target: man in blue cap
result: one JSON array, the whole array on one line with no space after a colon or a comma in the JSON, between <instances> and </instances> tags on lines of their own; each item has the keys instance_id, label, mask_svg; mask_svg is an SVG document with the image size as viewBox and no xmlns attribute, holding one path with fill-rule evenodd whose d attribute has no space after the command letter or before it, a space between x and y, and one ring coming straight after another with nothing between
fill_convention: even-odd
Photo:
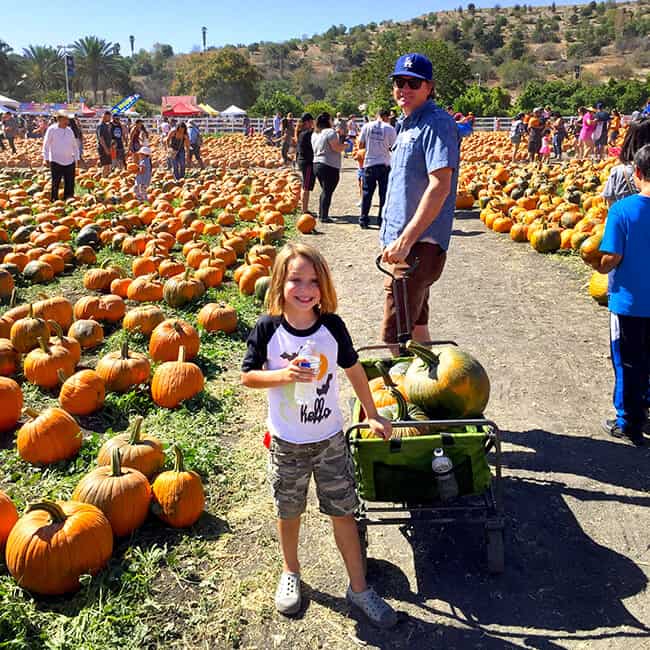
<instances>
[{"instance_id":1,"label":"man in blue cap","mask_svg":"<svg viewBox=\"0 0 650 650\"><path fill-rule=\"evenodd\" d=\"M387 193L380 236L383 251L382 260L394 266L393 271L398 277L418 260L416 268L409 274L407 282L408 310L412 326L411 337L419 342L430 339L428 327L429 288L441 276L450 239L455 206L460 150L458 129L453 117L433 101L434 85L432 64L426 56L418 53L408 53L397 59L392 76L394 99L403 112L397 124L398 135L393 147ZM386 297L381 335L385 343L397 343L396 309L391 282L385 283Z\"/></svg>"}]
</instances>

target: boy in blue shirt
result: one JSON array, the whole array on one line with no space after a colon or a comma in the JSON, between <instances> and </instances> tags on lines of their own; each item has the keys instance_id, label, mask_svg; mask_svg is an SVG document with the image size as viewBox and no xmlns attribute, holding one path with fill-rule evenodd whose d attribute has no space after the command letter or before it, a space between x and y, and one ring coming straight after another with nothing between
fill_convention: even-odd
<instances>
[{"instance_id":1,"label":"boy in blue shirt","mask_svg":"<svg viewBox=\"0 0 650 650\"><path fill-rule=\"evenodd\" d=\"M592 264L601 273L611 273L609 293L611 355L615 373L614 404L617 415L616 419L606 420L602 425L611 436L627 440L638 446L644 446L643 430L647 421L650 368L650 145L644 145L634 156L634 180L639 189L639 193L620 200L610 208L600 250L603 256Z\"/></svg>"}]
</instances>

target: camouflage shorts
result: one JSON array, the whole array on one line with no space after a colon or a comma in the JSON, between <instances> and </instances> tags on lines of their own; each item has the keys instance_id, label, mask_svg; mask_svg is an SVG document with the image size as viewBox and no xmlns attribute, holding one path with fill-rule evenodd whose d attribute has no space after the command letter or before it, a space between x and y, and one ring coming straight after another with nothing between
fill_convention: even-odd
<instances>
[{"instance_id":1,"label":"camouflage shorts","mask_svg":"<svg viewBox=\"0 0 650 650\"><path fill-rule=\"evenodd\" d=\"M358 506L352 462L343 432L339 432L328 439L317 443L303 444L295 444L273 437L270 445L269 466L270 483L278 518L285 519L297 517L304 512L310 479L313 472L320 512L332 516L343 516L353 514Z\"/></svg>"}]
</instances>

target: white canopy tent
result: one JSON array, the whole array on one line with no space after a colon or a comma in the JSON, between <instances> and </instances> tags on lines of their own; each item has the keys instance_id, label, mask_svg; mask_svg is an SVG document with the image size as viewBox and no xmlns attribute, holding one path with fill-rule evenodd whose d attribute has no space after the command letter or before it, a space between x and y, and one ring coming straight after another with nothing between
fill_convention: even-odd
<instances>
[{"instance_id":1,"label":"white canopy tent","mask_svg":"<svg viewBox=\"0 0 650 650\"><path fill-rule=\"evenodd\" d=\"M246 111L240 108L235 105L232 105L219 113L223 117L242 117L246 115Z\"/></svg>"},{"instance_id":2,"label":"white canopy tent","mask_svg":"<svg viewBox=\"0 0 650 650\"><path fill-rule=\"evenodd\" d=\"M13 109L17 109L19 106L19 102L16 101L0 94L0 105Z\"/></svg>"}]
</instances>

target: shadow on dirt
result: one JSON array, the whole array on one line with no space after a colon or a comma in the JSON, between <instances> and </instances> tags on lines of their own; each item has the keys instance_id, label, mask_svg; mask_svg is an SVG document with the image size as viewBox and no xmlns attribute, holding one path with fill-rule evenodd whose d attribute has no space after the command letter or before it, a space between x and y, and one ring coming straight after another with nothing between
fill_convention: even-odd
<instances>
[{"instance_id":1,"label":"shadow on dirt","mask_svg":"<svg viewBox=\"0 0 650 650\"><path fill-rule=\"evenodd\" d=\"M649 582L645 572L631 559L594 541L582 528L566 500L607 501L623 504L650 507L650 496L621 494L607 485L648 492L650 482L647 471L649 453L616 442L582 437L560 436L540 429L521 433L504 432L504 439L522 447L503 453L504 473L510 468L539 472L541 477L508 477L503 480L506 509L506 570L501 576L491 576L486 572L484 534L481 526L459 525L436 526L426 522L410 523L400 527L406 543L411 545L417 583L411 586L405 574L391 561L368 559L368 578L381 595L415 605L426 619L454 620L454 627L434 626L412 614L409 625L416 625L407 645L402 632L397 642L378 642L390 633L379 633L361 622L359 638L383 647L432 647L428 637L449 643L456 640L460 647L473 647L480 639L481 647L511 647L503 637L538 648L563 647L561 639L578 638L585 641L629 638L634 648L650 643L650 628L628 611L623 600L645 591ZM542 475L552 472L556 478L559 473L604 483L592 489L571 486L557 480L545 480ZM492 633L483 626L498 626L522 629L498 633L498 645L489 645ZM408 547L382 550L383 557L404 555ZM448 602L449 608L436 609L435 601ZM372 535L376 528L368 527L372 553Z\"/></svg>"},{"instance_id":2,"label":"shadow on dirt","mask_svg":"<svg viewBox=\"0 0 650 650\"><path fill-rule=\"evenodd\" d=\"M457 237L470 237L482 235L488 231L478 231L474 230L470 231L465 231L454 229L451 234Z\"/></svg>"}]
</instances>

